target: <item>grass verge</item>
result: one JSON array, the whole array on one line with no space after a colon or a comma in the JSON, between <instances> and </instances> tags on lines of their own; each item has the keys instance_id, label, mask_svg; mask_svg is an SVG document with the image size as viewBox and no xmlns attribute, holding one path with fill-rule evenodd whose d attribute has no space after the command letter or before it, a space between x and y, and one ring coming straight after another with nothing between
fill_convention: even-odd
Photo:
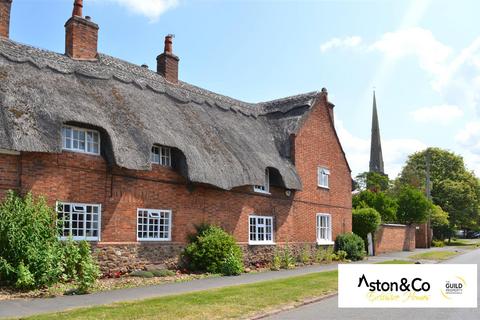
<instances>
[{"instance_id":1,"label":"grass verge","mask_svg":"<svg viewBox=\"0 0 480 320\"><path fill-rule=\"evenodd\" d=\"M393 260L389 260L375 263L378 264L414 264L414 261L403 260L399 260L395 259Z\"/></svg>"},{"instance_id":2,"label":"grass verge","mask_svg":"<svg viewBox=\"0 0 480 320\"><path fill-rule=\"evenodd\" d=\"M58 313L34 316L26 319L96 319L220 319L229 319L244 318L256 314L273 310L281 306L298 303L313 297L319 297L337 291L337 271L329 271L282 279L216 289L151 299L134 302L118 303L110 305L79 309Z\"/></svg>"},{"instance_id":3,"label":"grass verge","mask_svg":"<svg viewBox=\"0 0 480 320\"><path fill-rule=\"evenodd\" d=\"M428 251L430 252L426 252L409 256L408 258L412 259L421 260L446 260L450 258L459 254L461 252L447 251Z\"/></svg>"}]
</instances>

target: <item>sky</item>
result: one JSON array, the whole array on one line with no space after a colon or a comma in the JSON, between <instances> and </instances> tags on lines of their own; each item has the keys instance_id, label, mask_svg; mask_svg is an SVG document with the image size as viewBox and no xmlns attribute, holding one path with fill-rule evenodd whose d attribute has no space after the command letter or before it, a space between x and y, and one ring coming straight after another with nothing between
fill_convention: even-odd
<instances>
[{"instance_id":1,"label":"sky","mask_svg":"<svg viewBox=\"0 0 480 320\"><path fill-rule=\"evenodd\" d=\"M162 52L165 34L175 34L174 53L180 57L179 79L247 102L258 102L328 88L330 102L335 103L335 125L354 175L368 170L373 89L376 94L386 174L393 178L397 176L409 154L433 146L448 149L463 156L468 168L480 175L480 35L478 27L479 0L354 1L252 1L150 0L84 0L84 13L99 25L99 51L137 64L146 64L155 70L156 56ZM73 0L13 0L10 36L15 41L58 52L64 53L64 24L71 14Z\"/></svg>"}]
</instances>

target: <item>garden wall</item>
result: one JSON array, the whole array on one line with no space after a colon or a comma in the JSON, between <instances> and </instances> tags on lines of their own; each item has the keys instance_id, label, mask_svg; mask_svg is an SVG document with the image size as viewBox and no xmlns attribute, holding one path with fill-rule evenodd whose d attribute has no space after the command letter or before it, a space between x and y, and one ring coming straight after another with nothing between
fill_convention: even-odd
<instances>
[{"instance_id":1,"label":"garden wall","mask_svg":"<svg viewBox=\"0 0 480 320\"><path fill-rule=\"evenodd\" d=\"M415 227L411 226L396 224L382 224L376 233L374 238L375 246L375 254L377 255L383 253L393 252L400 251L411 251L415 249Z\"/></svg>"},{"instance_id":2,"label":"garden wall","mask_svg":"<svg viewBox=\"0 0 480 320\"><path fill-rule=\"evenodd\" d=\"M430 248L431 246L432 239L433 235L433 231L432 229L428 227L427 223L423 223L416 226L415 237L415 247L418 248Z\"/></svg>"}]
</instances>

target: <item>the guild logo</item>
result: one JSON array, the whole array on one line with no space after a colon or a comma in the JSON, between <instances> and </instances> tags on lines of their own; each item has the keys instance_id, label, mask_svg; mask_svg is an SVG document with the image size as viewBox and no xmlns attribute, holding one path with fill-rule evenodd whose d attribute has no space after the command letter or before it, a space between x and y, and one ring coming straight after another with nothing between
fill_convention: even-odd
<instances>
[{"instance_id":1,"label":"the guild logo","mask_svg":"<svg viewBox=\"0 0 480 320\"><path fill-rule=\"evenodd\" d=\"M441 289L441 292L444 298L448 299L452 298L448 296L451 295L460 295L464 292L463 291L466 286L466 284L465 280L461 277L457 276L455 280L453 281L447 280L444 285L443 289Z\"/></svg>"}]
</instances>

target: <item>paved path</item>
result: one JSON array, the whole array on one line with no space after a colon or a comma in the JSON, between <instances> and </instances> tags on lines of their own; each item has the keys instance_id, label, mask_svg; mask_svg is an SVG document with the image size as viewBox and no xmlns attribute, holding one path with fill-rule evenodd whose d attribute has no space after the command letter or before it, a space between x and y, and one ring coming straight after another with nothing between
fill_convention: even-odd
<instances>
[{"instance_id":1,"label":"paved path","mask_svg":"<svg viewBox=\"0 0 480 320\"><path fill-rule=\"evenodd\" d=\"M334 320L338 319L373 320L377 319L386 320L406 320L404 319L412 320L416 319L429 320L480 320L480 308L436 309L420 309L416 308L406 309L378 309L338 308L338 297L336 296L316 303L286 312L278 314L266 319L273 320L296 320L300 319L305 320ZM480 265L480 248L455 257L443 263L473 264ZM480 276L477 276L479 282L477 287L480 288ZM478 304L480 307L480 295L478 295L479 300Z\"/></svg>"},{"instance_id":2,"label":"paved path","mask_svg":"<svg viewBox=\"0 0 480 320\"><path fill-rule=\"evenodd\" d=\"M5 317L19 317L42 313L57 312L80 307L84 307L107 304L117 302L137 300L209 289L271 280L337 269L337 265L332 264L330 265L320 265L304 267L291 270L285 270L273 272L267 272L246 274L234 277L222 277L196 280L180 283L174 283L143 287L114 290L85 295L73 296L64 296L52 298L22 299L0 301L0 318ZM374 257L369 257L369 259L359 263L372 263L394 259L403 259L412 254L412 252L397 252ZM420 253L426 251L426 249L417 249L414 253Z\"/></svg>"}]
</instances>

